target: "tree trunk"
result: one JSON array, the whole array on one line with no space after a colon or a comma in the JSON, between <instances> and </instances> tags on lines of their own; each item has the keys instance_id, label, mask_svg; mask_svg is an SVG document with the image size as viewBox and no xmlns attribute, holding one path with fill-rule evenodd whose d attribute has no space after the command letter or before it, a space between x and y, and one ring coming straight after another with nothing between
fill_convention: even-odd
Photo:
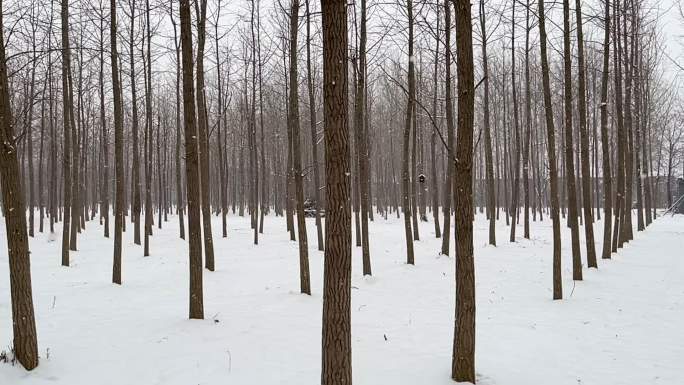
<instances>
[{"instance_id":1,"label":"tree trunk","mask_svg":"<svg viewBox=\"0 0 684 385\"><path fill-rule=\"evenodd\" d=\"M619 7L619 1L616 0L614 10L614 38L613 42L614 48L614 78L615 84L614 89L616 110L617 130L617 154L616 165L617 181L615 211L615 219L613 232L612 251L616 252L618 247L622 247L624 240L624 236L622 228L624 226L625 196L625 149L626 141L623 123L622 94L621 51Z\"/></svg>"},{"instance_id":2,"label":"tree trunk","mask_svg":"<svg viewBox=\"0 0 684 385\"><path fill-rule=\"evenodd\" d=\"M523 163L524 202L524 238L530 239L530 225L529 221L530 207L530 192L529 165L531 133L531 92L529 64L530 40L530 7L529 0L526 1L526 27L525 50L525 104L526 124L524 136Z\"/></svg>"},{"instance_id":3,"label":"tree trunk","mask_svg":"<svg viewBox=\"0 0 684 385\"><path fill-rule=\"evenodd\" d=\"M180 0L181 41L183 74L183 107L184 115L185 147L188 219L189 241L189 266L190 270L189 295L189 319L204 319L203 305L202 236L200 205L200 184L197 127L195 123L195 98L193 84L193 71L192 27L189 0Z\"/></svg>"},{"instance_id":4,"label":"tree trunk","mask_svg":"<svg viewBox=\"0 0 684 385\"><path fill-rule=\"evenodd\" d=\"M13 347L16 358L26 370L33 370L38 364L38 351L30 272L30 257L24 201L21 188L19 164L17 156L17 141L14 134L5 51L4 33L0 29L0 135L2 143L2 149L0 156L0 168L2 195L2 201L4 210L9 262L13 334ZM4 27L2 1L0 1L0 25ZM62 7L62 17L66 16L64 9L68 4L64 3Z\"/></svg>"},{"instance_id":5,"label":"tree trunk","mask_svg":"<svg viewBox=\"0 0 684 385\"><path fill-rule=\"evenodd\" d=\"M454 182L455 226L454 236L456 245L456 303L451 377L456 381L475 383L475 275L473 249L473 224L472 175L474 108L474 79L472 37L472 25L470 3L466 0L455 0L456 37L458 67L457 72L458 96L458 138L456 154Z\"/></svg>"},{"instance_id":6,"label":"tree trunk","mask_svg":"<svg viewBox=\"0 0 684 385\"><path fill-rule=\"evenodd\" d=\"M432 212L436 238L441 238L441 230L439 220L439 186L437 178L436 137L437 127L434 127L431 134L430 141L431 163L430 167L431 179L431 186ZM440 27L440 9L439 4L436 7L436 29L434 65L433 84L433 91L434 95L433 100L432 113L433 117L437 117L438 95L439 91L438 84L439 71L440 37L439 33ZM388 187L382 186L386 189Z\"/></svg>"},{"instance_id":7,"label":"tree trunk","mask_svg":"<svg viewBox=\"0 0 684 385\"><path fill-rule=\"evenodd\" d=\"M553 300L562 299L561 258L561 248L560 225L558 193L558 178L556 161L555 140L555 133L549 75L549 69L546 44L547 37L545 23L544 1L538 1L538 9L542 73L542 77L545 111L546 126L550 183L550 207L553 229Z\"/></svg>"},{"instance_id":8,"label":"tree trunk","mask_svg":"<svg viewBox=\"0 0 684 385\"><path fill-rule=\"evenodd\" d=\"M565 152L566 177L568 196L568 222L571 232L571 240L573 271L573 280L582 280L582 269L579 240L578 217L575 174L573 138L572 112L572 84L571 61L569 10L569 0L563 0L564 27L564 102Z\"/></svg>"},{"instance_id":9,"label":"tree trunk","mask_svg":"<svg viewBox=\"0 0 684 385\"><path fill-rule=\"evenodd\" d=\"M310 120L310 126L312 141L312 159L314 175L314 197L316 201L316 210L315 215L317 231L318 251L324 251L323 227L320 212L323 207L320 192L320 174L318 160L318 151L316 127L316 108L314 92L314 86L311 53L311 15L309 7L309 0L306 0L306 32L307 36L306 40L307 64L307 84Z\"/></svg>"},{"instance_id":10,"label":"tree trunk","mask_svg":"<svg viewBox=\"0 0 684 385\"><path fill-rule=\"evenodd\" d=\"M102 7L100 25L101 29L100 34L100 49L101 47L100 58L99 85L100 107L101 142L102 170L103 174L100 186L100 211L104 226L104 237L109 238L110 227L109 214L109 154L108 137L105 112L104 73L104 13L104 9Z\"/></svg>"},{"instance_id":11,"label":"tree trunk","mask_svg":"<svg viewBox=\"0 0 684 385\"><path fill-rule=\"evenodd\" d=\"M358 162L358 170L360 193L361 221L362 257L363 275L372 275L369 245L368 223L369 217L369 179L367 139L367 135L366 128L364 124L364 112L365 102L364 97L366 85L365 75L366 69L366 0L360 0L361 13L359 43L358 56L359 56L358 65L356 69L357 75L354 116L354 123Z\"/></svg>"},{"instance_id":12,"label":"tree trunk","mask_svg":"<svg viewBox=\"0 0 684 385\"><path fill-rule=\"evenodd\" d=\"M302 176L299 127L298 86L297 37L298 30L299 0L293 0L291 4L290 23L290 52L289 79L290 83L289 96L289 112L288 119L289 131L291 135L293 162L293 168L295 187L295 196L297 215L297 224L299 243L300 281L300 289L302 293L311 295L308 253L308 244L304 211L303 183Z\"/></svg>"},{"instance_id":13,"label":"tree trunk","mask_svg":"<svg viewBox=\"0 0 684 385\"><path fill-rule=\"evenodd\" d=\"M63 124L64 128L63 137L64 142L63 149L63 182L64 190L62 246L62 258L61 262L62 266L69 266L70 235L69 237L71 218L71 208L72 190L71 167L72 154L71 147L71 133L73 118L73 105L71 101L73 100L72 90L69 86L71 75L71 58L69 34L69 27L68 0L61 0L61 24L62 64Z\"/></svg>"},{"instance_id":14,"label":"tree trunk","mask_svg":"<svg viewBox=\"0 0 684 385\"><path fill-rule=\"evenodd\" d=\"M610 48L609 40L610 38L610 0L605 0L605 26L603 48L603 62L601 84L601 100L600 107L601 115L600 122L601 128L602 162L602 175L604 195L604 232L602 254L602 259L609 259L611 252L611 237L612 203L612 184L609 143L607 123L608 119L607 104Z\"/></svg>"},{"instance_id":15,"label":"tree trunk","mask_svg":"<svg viewBox=\"0 0 684 385\"><path fill-rule=\"evenodd\" d=\"M181 49L177 34L177 25L171 8L170 10L170 18L172 23L174 34L174 42L176 57L176 78L175 87L176 119L175 123L176 127L175 158L176 182L176 198L177 210L179 217L179 235L181 239L185 239L184 202L183 195L181 171L181 140L180 129L181 125L180 112L180 100L181 96L180 92L181 72Z\"/></svg>"},{"instance_id":16,"label":"tree trunk","mask_svg":"<svg viewBox=\"0 0 684 385\"><path fill-rule=\"evenodd\" d=\"M114 114L115 167L115 203L114 210L115 222L113 256L113 266L112 283L121 284L122 244L122 236L124 217L124 196L125 192L123 144L123 105L118 63L117 38L116 0L110 0L110 12L111 16L110 29L111 65L113 92Z\"/></svg>"},{"instance_id":17,"label":"tree trunk","mask_svg":"<svg viewBox=\"0 0 684 385\"><path fill-rule=\"evenodd\" d=\"M413 9L412 0L407 0L408 26L408 90L405 125L403 137L402 180L402 191L403 197L402 204L402 208L404 212L404 223L406 239L407 255L407 264L414 264L413 238L411 226L412 209L410 196L411 190L409 170L409 152L411 128L413 121L412 117L414 112L415 96L415 61L413 49L413 37L414 31Z\"/></svg>"},{"instance_id":18,"label":"tree trunk","mask_svg":"<svg viewBox=\"0 0 684 385\"><path fill-rule=\"evenodd\" d=\"M130 63L131 93L132 115L131 119L132 135L132 154L131 191L132 219L134 226L134 243L140 246L141 242L140 235L141 197L139 149L139 143L137 98L137 94L135 66L134 37L135 28L135 0L131 0L130 46L129 47Z\"/></svg>"},{"instance_id":19,"label":"tree trunk","mask_svg":"<svg viewBox=\"0 0 684 385\"><path fill-rule=\"evenodd\" d=\"M513 184L512 195L511 216L512 218L509 242L515 242L515 231L518 220L520 165L521 146L520 137L520 130L517 95L516 74L515 43L515 3L514 1L512 11L511 53L511 83L513 107L515 142L515 162L511 162L514 170L511 176Z\"/></svg>"},{"instance_id":20,"label":"tree trunk","mask_svg":"<svg viewBox=\"0 0 684 385\"><path fill-rule=\"evenodd\" d=\"M199 141L199 162L202 221L203 228L205 260L205 267L210 271L214 271L215 267L214 258L213 239L211 225L210 198L209 185L210 187L209 174L209 157L207 112L205 99L204 64L204 51L206 31L206 16L207 0L199 0L195 5L197 16L197 30L198 34L196 63L197 67L196 85L197 125ZM186 148L189 142L186 134ZM184 113L189 110L184 108ZM188 192L188 201L190 198ZM191 224L187 227L191 228Z\"/></svg>"},{"instance_id":21,"label":"tree trunk","mask_svg":"<svg viewBox=\"0 0 684 385\"><path fill-rule=\"evenodd\" d=\"M445 0L444 6L445 8L445 26L445 83L445 109L447 133L447 162L445 183L443 193L444 198L443 203L444 227L441 248L441 254L449 256L450 248L451 210L452 206L453 172L454 165L453 160L454 155L453 151L454 135L453 107L451 91L451 30L452 26L451 19L451 14L449 2L453 0Z\"/></svg>"},{"instance_id":22,"label":"tree trunk","mask_svg":"<svg viewBox=\"0 0 684 385\"><path fill-rule=\"evenodd\" d=\"M326 200L328 209L326 214L322 332L322 362L321 385L352 385L351 335L351 244L350 167L348 119L347 72L348 61L347 54L347 3L343 0L322 1L324 118L326 177Z\"/></svg>"}]
</instances>

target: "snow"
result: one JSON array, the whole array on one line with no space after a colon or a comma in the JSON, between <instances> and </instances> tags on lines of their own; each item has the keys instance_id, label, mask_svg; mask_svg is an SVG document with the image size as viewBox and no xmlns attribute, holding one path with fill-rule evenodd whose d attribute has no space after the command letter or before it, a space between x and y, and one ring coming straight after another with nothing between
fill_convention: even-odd
<instances>
[{"instance_id":1,"label":"snow","mask_svg":"<svg viewBox=\"0 0 684 385\"><path fill-rule=\"evenodd\" d=\"M179 238L175 216L151 237L151 257L143 257L143 248L132 243L131 225L124 236L123 286L111 285L112 239L103 238L101 227L93 221L79 238L79 251L71 254L72 267L60 267L61 234L39 234L31 242L33 287L41 360L34 372L0 362L0 384L104 384L320 384L322 276L323 254L317 251L314 220L308 220L312 296L299 294L297 242L290 242L283 218L267 217L260 245L253 245L248 218L230 217L228 239L220 238L220 217L214 217L216 272L204 272L205 320L188 320L188 279L187 244ZM684 216L663 216L609 260L599 260L599 270L584 270L584 281L572 284L569 241L563 247L564 301L551 301L551 221L531 222L532 239L508 243L508 228L503 220L497 222L498 247L487 246L487 221L478 214L475 225L477 304L476 368L480 384L628 385L653 384L683 384L684 338L680 323L684 320L684 266L680 253L684 244ZM416 266L405 265L403 221L393 216L387 221L378 218L370 224L373 277L362 277L360 248L354 248L352 315L353 376L355 384L452 384L450 373L454 309L454 258L437 254L442 240L434 239L433 223L421 223L421 241L415 242ZM3 239L0 255L0 351L11 347L8 265ZM594 226L600 259L603 222ZM569 239L569 230L563 225L564 240ZM4 238L4 224L0 224L0 238Z\"/></svg>"}]
</instances>

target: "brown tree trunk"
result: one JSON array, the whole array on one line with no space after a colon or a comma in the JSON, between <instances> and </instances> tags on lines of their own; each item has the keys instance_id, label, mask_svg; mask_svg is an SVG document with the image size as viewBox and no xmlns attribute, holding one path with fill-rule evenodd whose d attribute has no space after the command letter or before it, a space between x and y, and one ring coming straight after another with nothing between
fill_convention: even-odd
<instances>
[{"instance_id":1,"label":"brown tree trunk","mask_svg":"<svg viewBox=\"0 0 684 385\"><path fill-rule=\"evenodd\" d=\"M437 126L432 131L430 139L430 144L431 162L430 169L432 210L435 233L436 238L441 238L441 231L439 219L439 186L437 178L436 140ZM438 31L435 36L435 50L434 63L433 86L433 91L434 95L433 99L432 114L436 118L438 111L438 96L439 92L438 81L439 75L440 35ZM436 30L440 31L440 7L438 3L436 7ZM388 187L382 186L386 189Z\"/></svg>"},{"instance_id":2,"label":"brown tree trunk","mask_svg":"<svg viewBox=\"0 0 684 385\"><path fill-rule=\"evenodd\" d=\"M611 239L612 203L612 184L609 143L607 123L608 119L607 105L610 47L610 0L605 0L605 26L603 48L603 62L601 82L601 100L600 107L601 115L600 119L601 131L602 161L602 175L604 195L604 232L602 254L602 259L609 259L611 252Z\"/></svg>"},{"instance_id":3,"label":"brown tree trunk","mask_svg":"<svg viewBox=\"0 0 684 385\"><path fill-rule=\"evenodd\" d=\"M489 244L496 246L495 224L496 219L495 214L495 198L494 181L493 158L492 142L491 137L489 101L489 74L487 50L487 34L485 24L485 14L484 1L481 0L479 4L480 14L480 24L482 43L482 55L484 94L483 96L484 142L485 162L487 186L487 210L489 222L489 236L488 240Z\"/></svg>"},{"instance_id":4,"label":"brown tree trunk","mask_svg":"<svg viewBox=\"0 0 684 385\"><path fill-rule=\"evenodd\" d=\"M538 8L542 77L547 135L548 156L550 183L550 214L552 218L553 236L553 300L562 299L561 256L560 217L558 195L558 177L556 161L555 140L555 133L551 95L548 63L546 43L547 36L545 22L544 1L538 1Z\"/></svg>"},{"instance_id":5,"label":"brown tree trunk","mask_svg":"<svg viewBox=\"0 0 684 385\"><path fill-rule=\"evenodd\" d=\"M261 174L261 191L260 210L259 233L263 233L265 215L269 210L269 187L266 169L266 152L264 128L264 114L263 107L264 103L263 88L263 65L261 53L261 33L260 2L257 2L256 12L257 24L257 48L256 52L258 63L259 95L259 115L261 158L260 170Z\"/></svg>"},{"instance_id":6,"label":"brown tree trunk","mask_svg":"<svg viewBox=\"0 0 684 385\"><path fill-rule=\"evenodd\" d=\"M101 9L100 32L100 46L101 50L100 55L99 88L100 106L101 143L102 171L103 175L100 185L100 214L103 221L104 229L104 237L109 238L110 227L109 214L109 155L108 136L106 123L105 108L104 77L104 51L105 47L104 38L104 8Z\"/></svg>"},{"instance_id":7,"label":"brown tree trunk","mask_svg":"<svg viewBox=\"0 0 684 385\"><path fill-rule=\"evenodd\" d=\"M616 163L617 183L615 205L615 219L613 231L612 251L616 252L618 247L622 247L624 240L623 230L621 229L624 225L625 197L625 149L626 141L623 123L622 96L621 50L619 7L619 1L616 0L614 8L614 38L613 42L614 48L614 80L615 84L614 88L617 126L617 154Z\"/></svg>"},{"instance_id":8,"label":"brown tree trunk","mask_svg":"<svg viewBox=\"0 0 684 385\"><path fill-rule=\"evenodd\" d=\"M111 16L110 29L111 65L113 92L114 114L115 167L115 202L114 211L115 221L114 236L113 259L113 268L112 283L121 284L122 244L122 235L124 219L124 199L125 189L123 144L123 105L118 63L117 38L116 0L110 0L110 12Z\"/></svg>"},{"instance_id":9,"label":"brown tree trunk","mask_svg":"<svg viewBox=\"0 0 684 385\"><path fill-rule=\"evenodd\" d=\"M192 27L189 0L180 0L181 41L183 74L183 101L185 141L187 197L189 241L189 318L194 319L204 319L203 307L202 235L200 205L200 184L197 127L195 123L195 91L193 87L193 66Z\"/></svg>"},{"instance_id":10,"label":"brown tree trunk","mask_svg":"<svg viewBox=\"0 0 684 385\"><path fill-rule=\"evenodd\" d=\"M474 78L472 36L472 25L470 3L466 0L455 0L456 39L458 66L457 73L458 95L458 127L454 182L455 228L454 234L456 246L456 303L451 377L456 381L475 383L475 276L473 248L473 221L472 176L474 109Z\"/></svg>"},{"instance_id":11,"label":"brown tree trunk","mask_svg":"<svg viewBox=\"0 0 684 385\"><path fill-rule=\"evenodd\" d=\"M366 0L361 0L360 4L361 12L359 43L358 55L359 57L357 68L354 119L354 125L358 159L358 170L360 193L361 223L362 256L363 272L364 275L372 275L369 245L368 223L369 217L369 178L368 159L369 159L367 146L368 142L366 128L364 124L364 112L365 102L364 97L366 85L365 75L366 69Z\"/></svg>"},{"instance_id":12,"label":"brown tree trunk","mask_svg":"<svg viewBox=\"0 0 684 385\"><path fill-rule=\"evenodd\" d=\"M209 157L207 112L204 89L205 85L204 78L204 52L206 32L206 16L207 0L200 0L195 2L195 6L197 17L197 33L198 33L196 62L197 68L196 85L197 125L199 141L199 162L202 221L203 228L205 261L205 267L210 271L214 271L215 267L213 241L211 222L209 180ZM189 143L186 136L186 148ZM189 110L184 108L184 113ZM190 198L188 189L188 201ZM191 224L187 227L191 228Z\"/></svg>"},{"instance_id":13,"label":"brown tree trunk","mask_svg":"<svg viewBox=\"0 0 684 385\"><path fill-rule=\"evenodd\" d=\"M571 232L571 242L573 269L573 280L582 280L582 269L579 240L578 217L575 174L573 138L572 112L572 85L571 58L569 14L569 0L563 0L564 27L564 102L565 154L566 176L568 196L568 222Z\"/></svg>"},{"instance_id":14,"label":"brown tree trunk","mask_svg":"<svg viewBox=\"0 0 684 385\"><path fill-rule=\"evenodd\" d=\"M290 83L289 96L289 100L288 131L291 135L296 209L299 244L300 280L300 289L302 293L311 295L308 253L308 244L304 211L303 183L302 176L300 144L299 123L298 88L297 36L298 30L299 0L293 0L291 4L290 21L290 52L289 79Z\"/></svg>"},{"instance_id":15,"label":"brown tree trunk","mask_svg":"<svg viewBox=\"0 0 684 385\"><path fill-rule=\"evenodd\" d=\"M518 105L517 95L516 74L515 43L515 3L514 1L512 11L511 53L511 83L514 121L515 149L515 161L511 162L514 169L511 176L513 184L512 194L511 219L510 242L515 242L515 231L518 220L520 172L520 162L521 148Z\"/></svg>"},{"instance_id":16,"label":"brown tree trunk","mask_svg":"<svg viewBox=\"0 0 684 385\"><path fill-rule=\"evenodd\" d=\"M140 236L141 226L140 222L141 210L141 197L139 148L139 144L137 96L137 86L135 67L134 35L135 31L135 0L131 0L131 15L129 52L130 58L131 99L132 109L131 125L132 129L132 156L131 189L132 219L134 226L134 243L140 246L141 242Z\"/></svg>"},{"instance_id":17,"label":"brown tree trunk","mask_svg":"<svg viewBox=\"0 0 684 385\"><path fill-rule=\"evenodd\" d=\"M259 206L259 174L256 137L256 91L257 45L259 44L256 39L255 30L255 3L252 1L251 10L251 19L250 23L252 43L251 56L252 60L251 67L252 71L251 80L251 101L250 106L249 131L250 155L250 174L251 178L250 182L250 206L251 224L253 231L253 240L254 244L258 244Z\"/></svg>"},{"instance_id":18,"label":"brown tree trunk","mask_svg":"<svg viewBox=\"0 0 684 385\"><path fill-rule=\"evenodd\" d=\"M526 124L524 136L523 163L524 202L524 238L530 239L530 224L529 220L530 208L530 183L529 175L531 128L531 121L532 117L531 108L531 85L529 65L530 39L530 7L529 0L526 1L526 27L525 50L525 104ZM533 214L534 217L534 209Z\"/></svg>"},{"instance_id":19,"label":"brown tree trunk","mask_svg":"<svg viewBox=\"0 0 684 385\"><path fill-rule=\"evenodd\" d=\"M181 72L181 49L177 34L177 25L173 13L172 4L171 2L170 17L172 23L174 34L174 42L176 57L176 77L175 88L176 118L175 123L176 127L175 156L176 186L176 198L177 210L179 217L179 235L181 239L185 239L184 202L183 195L181 171L181 140L180 129L181 125L180 112L180 100L181 96L180 92Z\"/></svg>"},{"instance_id":20,"label":"brown tree trunk","mask_svg":"<svg viewBox=\"0 0 684 385\"><path fill-rule=\"evenodd\" d=\"M444 4L445 12L445 26L445 83L445 107L447 138L447 161L445 183L443 193L443 204L444 226L441 248L441 254L449 255L450 249L451 210L452 208L453 170L454 166L453 159L454 128L453 113L453 107L451 91L451 30L452 26L451 19L450 0L445 0Z\"/></svg>"},{"instance_id":21,"label":"brown tree trunk","mask_svg":"<svg viewBox=\"0 0 684 385\"><path fill-rule=\"evenodd\" d=\"M13 334L13 346L16 358L27 370L33 370L38 364L38 354L37 339L32 294L30 267L30 255L24 201L21 190L19 164L17 156L17 141L14 134L5 51L4 28L2 1L0 1L0 68L0 134L2 145L2 150L0 156L0 168L3 210L4 208L9 263Z\"/></svg>"},{"instance_id":22,"label":"brown tree trunk","mask_svg":"<svg viewBox=\"0 0 684 385\"><path fill-rule=\"evenodd\" d=\"M589 138L587 124L586 99L586 84L583 29L583 25L581 9L581 0L575 0L577 29L578 49L578 64L579 86L578 93L579 121L581 156L582 191L584 215L585 240L587 252L587 263L588 267L597 267L596 253L594 244L593 223L591 196L591 176L590 171Z\"/></svg>"},{"instance_id":23,"label":"brown tree trunk","mask_svg":"<svg viewBox=\"0 0 684 385\"><path fill-rule=\"evenodd\" d=\"M351 242L350 169L347 84L348 61L347 52L348 43L347 30L347 3L343 0L322 1L324 123L325 138L326 186L326 200L328 209L326 213L322 337L322 362L321 385L352 385L351 335Z\"/></svg>"},{"instance_id":24,"label":"brown tree trunk","mask_svg":"<svg viewBox=\"0 0 684 385\"><path fill-rule=\"evenodd\" d=\"M145 79L145 172L145 217L144 240L144 256L150 256L149 246L150 246L149 238L152 234L153 221L152 194L153 175L152 177L153 153L152 148L153 136L152 101L151 68L152 64L151 59L151 33L149 13L149 0L145 0L146 40L144 37L143 42L147 41L147 49L143 51L143 68Z\"/></svg>"},{"instance_id":25,"label":"brown tree trunk","mask_svg":"<svg viewBox=\"0 0 684 385\"><path fill-rule=\"evenodd\" d=\"M307 38L306 42L307 62L307 87L308 93L310 126L312 141L312 158L314 177L314 188L315 192L314 197L316 201L316 210L315 215L317 231L318 251L324 251L323 225L321 218L320 211L323 207L321 199L320 189L320 174L318 160L318 149L316 127L316 108L314 92L314 87L311 52L311 15L309 7L309 0L306 0L306 30Z\"/></svg>"},{"instance_id":26,"label":"brown tree trunk","mask_svg":"<svg viewBox=\"0 0 684 385\"><path fill-rule=\"evenodd\" d=\"M71 56L69 36L69 25L68 0L61 0L61 18L62 68L63 118L64 131L63 135L64 139L63 152L63 172L64 178L63 182L64 190L63 196L64 202L62 244L62 266L69 266L70 234L72 189L71 166L72 159L71 142L71 135L73 119L73 95L72 90L69 85L71 76Z\"/></svg>"},{"instance_id":27,"label":"brown tree trunk","mask_svg":"<svg viewBox=\"0 0 684 385\"><path fill-rule=\"evenodd\" d=\"M405 125L403 137L402 180L402 193L403 197L402 204L402 208L404 212L404 223L406 239L407 255L407 264L414 264L413 238L411 226L412 209L410 196L411 192L411 188L409 170L410 153L409 152L411 128L412 128L415 99L415 60L413 46L414 25L412 0L407 0L408 28L408 90Z\"/></svg>"}]
</instances>

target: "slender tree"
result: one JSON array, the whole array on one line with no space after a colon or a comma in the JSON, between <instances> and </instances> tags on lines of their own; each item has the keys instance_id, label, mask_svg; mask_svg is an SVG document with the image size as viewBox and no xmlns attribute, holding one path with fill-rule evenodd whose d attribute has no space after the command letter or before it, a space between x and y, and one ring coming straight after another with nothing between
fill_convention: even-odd
<instances>
[{"instance_id":1,"label":"slender tree","mask_svg":"<svg viewBox=\"0 0 684 385\"><path fill-rule=\"evenodd\" d=\"M455 229L454 234L456 246L456 303L451 377L456 381L475 383L475 274L473 252L473 200L472 177L474 110L474 76L471 7L468 0L454 0L456 29L458 108L458 139L456 153L454 183Z\"/></svg>"},{"instance_id":2,"label":"slender tree","mask_svg":"<svg viewBox=\"0 0 684 385\"><path fill-rule=\"evenodd\" d=\"M316 201L316 208L315 213L317 232L318 250L324 251L323 227L321 217L322 204L320 190L320 174L318 160L318 152L316 123L317 125L316 105L314 91L314 76L312 67L311 46L311 14L309 0L305 0L306 10L306 31L307 73L307 86L309 106L309 115L312 144L312 151L313 175L314 181L313 185L314 189L314 197Z\"/></svg>"},{"instance_id":3,"label":"slender tree","mask_svg":"<svg viewBox=\"0 0 684 385\"><path fill-rule=\"evenodd\" d=\"M496 246L495 222L496 218L494 213L495 207L494 173L493 164L493 155L490 122L489 79L489 71L487 49L487 35L485 21L485 13L484 0L480 0L479 7L480 28L481 32L482 48L483 84L484 84L483 107L484 144L486 176L487 184L487 213L489 221L489 236L488 240L489 244Z\"/></svg>"},{"instance_id":4,"label":"slender tree","mask_svg":"<svg viewBox=\"0 0 684 385\"><path fill-rule=\"evenodd\" d=\"M576 17L577 29L576 27L578 50L578 76L579 80L578 97L579 123L581 155L582 187L582 197L584 216L585 242L587 251L587 261L588 267L597 267L596 253L594 244L593 221L591 197L591 176L590 169L589 138L587 126L586 97L586 79L585 66L584 45L583 26L581 6L581 0L575 0Z\"/></svg>"},{"instance_id":5,"label":"slender tree","mask_svg":"<svg viewBox=\"0 0 684 385\"><path fill-rule=\"evenodd\" d=\"M116 0L110 0L110 47L114 110L114 130L115 152L115 201L114 212L115 220L113 258L113 268L112 283L121 284L122 246L122 234L124 219L124 196L125 192L123 144L123 107L118 58L117 41L117 23Z\"/></svg>"},{"instance_id":6,"label":"slender tree","mask_svg":"<svg viewBox=\"0 0 684 385\"><path fill-rule=\"evenodd\" d=\"M204 319L202 276L202 244L200 202L200 187L199 162L197 128L195 118L195 98L193 84L194 77L193 72L192 25L189 0L181 0L179 4L183 76L183 101L185 141L185 156L189 241L189 319Z\"/></svg>"},{"instance_id":7,"label":"slender tree","mask_svg":"<svg viewBox=\"0 0 684 385\"><path fill-rule=\"evenodd\" d=\"M562 299L561 260L560 214L559 212L558 189L558 177L556 161L555 140L555 130L553 116L553 110L551 96L549 73L549 68L546 43L547 37L545 20L544 1L538 1L538 10L540 41L543 92L545 111L550 185L550 214L552 219L553 237L553 300Z\"/></svg>"},{"instance_id":8,"label":"slender tree","mask_svg":"<svg viewBox=\"0 0 684 385\"><path fill-rule=\"evenodd\" d=\"M304 210L303 183L301 161L299 124L298 81L297 42L299 9L300 7L299 0L292 0L291 4L290 19L290 52L289 79L290 83L289 94L288 124L291 137L293 156L293 165L298 236L299 242L300 282L300 289L302 293L311 294L308 254L308 243Z\"/></svg>"},{"instance_id":9,"label":"slender tree","mask_svg":"<svg viewBox=\"0 0 684 385\"><path fill-rule=\"evenodd\" d=\"M565 155L566 178L568 197L568 222L571 232L571 242L573 269L573 280L582 280L582 270L579 240L578 218L574 158L573 133L572 116L573 112L572 107L572 84L571 61L569 10L569 0L563 0L564 30L564 107Z\"/></svg>"},{"instance_id":10,"label":"slender tree","mask_svg":"<svg viewBox=\"0 0 684 385\"><path fill-rule=\"evenodd\" d=\"M71 101L73 98L72 91L69 85L71 77L71 56L69 34L69 7L68 0L61 0L61 39L62 61L62 82L63 126L64 130L63 135L63 183L64 188L63 195L64 200L63 207L62 257L61 262L62 266L69 266L70 235L71 207L72 192L71 171L71 128L73 120L73 105Z\"/></svg>"},{"instance_id":11,"label":"slender tree","mask_svg":"<svg viewBox=\"0 0 684 385\"><path fill-rule=\"evenodd\" d=\"M612 202L612 180L608 132L608 116L607 109L608 85L610 50L610 0L605 0L604 28L603 55L601 85L600 122L601 130L602 162L602 167L604 198L604 232L602 254L602 259L609 259L611 255L611 238Z\"/></svg>"},{"instance_id":12,"label":"slender tree","mask_svg":"<svg viewBox=\"0 0 684 385\"><path fill-rule=\"evenodd\" d=\"M408 17L408 90L405 125L403 135L402 170L402 207L404 214L404 223L406 239L407 257L407 264L414 264L414 257L412 227L411 225L412 209L410 196L411 192L411 187L409 166L410 162L410 152L409 154L411 129L414 121L413 116L415 106L415 62L413 42L414 34L413 0L407 0L406 4Z\"/></svg>"},{"instance_id":13,"label":"slender tree","mask_svg":"<svg viewBox=\"0 0 684 385\"><path fill-rule=\"evenodd\" d=\"M197 44L196 63L197 67L196 80L196 92L194 92L196 97L197 115L197 134L199 138L199 161L201 204L205 261L205 267L211 271L215 270L213 239L211 225L210 198L210 193L209 189L210 183L209 147L208 140L209 134L207 118L207 109L205 97L204 64L204 52L206 37L206 24L207 0L199 0L194 2L197 16ZM184 102L184 114L188 113ZM187 133L186 135L186 150L188 146ZM188 202L189 198L190 190L188 190Z\"/></svg>"},{"instance_id":14,"label":"slender tree","mask_svg":"<svg viewBox=\"0 0 684 385\"><path fill-rule=\"evenodd\" d=\"M17 152L18 142L15 136L9 90L8 72L6 62L4 30L6 28L2 1L0 0L0 139L2 144L0 150L0 175L3 207L4 211L7 241L10 277L10 293L12 313L13 339L13 346L16 358L27 370L33 370L38 364L38 347L32 295L30 256L24 200L21 188L21 177Z\"/></svg>"},{"instance_id":15,"label":"slender tree","mask_svg":"<svg viewBox=\"0 0 684 385\"><path fill-rule=\"evenodd\" d=\"M358 169L360 193L361 223L362 256L363 272L364 275L372 275L369 245L368 223L370 207L369 206L369 177L368 162L367 135L364 118L366 113L364 96L366 88L366 42L367 38L366 33L366 0L361 0L360 5L361 11L358 57L358 64L356 70L356 84L354 118L355 141L357 148Z\"/></svg>"}]
</instances>

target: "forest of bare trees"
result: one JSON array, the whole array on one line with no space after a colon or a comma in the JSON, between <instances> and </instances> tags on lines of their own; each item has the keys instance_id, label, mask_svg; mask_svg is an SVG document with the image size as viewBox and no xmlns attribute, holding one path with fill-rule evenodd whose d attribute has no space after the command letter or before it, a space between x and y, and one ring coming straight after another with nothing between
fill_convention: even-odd
<instances>
[{"instance_id":1,"label":"forest of bare trees","mask_svg":"<svg viewBox=\"0 0 684 385\"><path fill-rule=\"evenodd\" d=\"M647 0L584 1L408 0L385 3L373 0L341 1L112 0L108 3L79 0L0 0L0 177L9 257L15 357L28 371L38 366L38 339L33 310L30 259L46 257L28 251L35 234L62 232L53 247L62 258L53 262L69 269L86 231L112 239L112 283L126 286L128 259L163 257L153 239L170 222L179 222L179 237L187 241L189 275L175 278L189 281L188 317L205 319L205 297L212 297L202 278L228 266L231 251L215 247L215 239L248 236L232 227L234 217L248 217L254 248L275 232L287 232L298 252L299 292L310 296L318 287L309 267L324 255L321 383L327 385L352 383L351 279L353 251L359 247L363 277L384 275L374 262L372 225L398 217L405 231L393 235L405 252L406 265L424 264L415 250L426 237L440 238L441 247L430 252L453 257L455 298L451 378L475 384L475 216L485 215L487 241L492 247L535 237L529 223L551 221L553 252L547 265L554 279L547 283L556 301L568 297L562 285L562 259L572 260L572 280L582 281L584 268L601 269L601 259L609 259L678 200L677 178L684 175L684 111L680 86L668 76L664 36L658 14ZM495 225L508 225L509 239L496 238ZM570 230L569 246L560 244L566 227ZM316 230L316 240L308 240L307 225ZM134 244L129 247L123 234L133 232ZM420 223L429 221L430 233Z\"/></svg>"}]
</instances>

